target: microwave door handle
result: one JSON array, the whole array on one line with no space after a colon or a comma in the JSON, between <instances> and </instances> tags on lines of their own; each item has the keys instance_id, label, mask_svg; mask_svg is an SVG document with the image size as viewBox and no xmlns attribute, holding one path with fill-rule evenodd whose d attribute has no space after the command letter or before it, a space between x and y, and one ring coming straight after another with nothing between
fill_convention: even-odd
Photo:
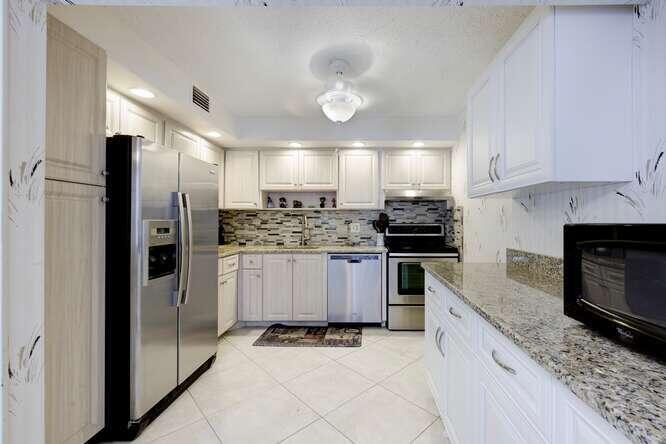
<instances>
[{"instance_id":1,"label":"microwave door handle","mask_svg":"<svg viewBox=\"0 0 666 444\"><path fill-rule=\"evenodd\" d=\"M186 282L184 290L184 297L182 301L182 305L187 304L189 299L190 289L191 268L193 252L193 241L192 218L191 206L189 193L183 193L186 207L187 223L187 259Z\"/></svg>"},{"instance_id":2,"label":"microwave door handle","mask_svg":"<svg viewBox=\"0 0 666 444\"><path fill-rule=\"evenodd\" d=\"M185 211L183 199L183 193L177 192L176 194L178 206L179 220L178 229L179 233L178 248L180 254L178 262L177 273L178 278L177 281L177 288L175 300L175 306L180 306L183 292L185 291L185 275L184 271L186 242L184 222L185 224Z\"/></svg>"}]
</instances>

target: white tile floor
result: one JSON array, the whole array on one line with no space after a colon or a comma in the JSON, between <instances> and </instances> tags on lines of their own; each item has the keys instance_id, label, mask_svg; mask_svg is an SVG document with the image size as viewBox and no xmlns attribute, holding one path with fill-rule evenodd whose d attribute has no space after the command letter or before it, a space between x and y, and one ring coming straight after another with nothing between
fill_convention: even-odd
<instances>
[{"instance_id":1,"label":"white tile floor","mask_svg":"<svg viewBox=\"0 0 666 444\"><path fill-rule=\"evenodd\" d=\"M422 361L423 334L416 332L392 332L378 328L364 328L363 333L363 346L355 348L315 348L253 347L252 343L263 332L264 328L245 328L231 331L219 341L216 364L141 434L136 443L174 444L297 443L333 444L338 443L389 443L448 444L445 431L426 383Z\"/></svg>"}]
</instances>

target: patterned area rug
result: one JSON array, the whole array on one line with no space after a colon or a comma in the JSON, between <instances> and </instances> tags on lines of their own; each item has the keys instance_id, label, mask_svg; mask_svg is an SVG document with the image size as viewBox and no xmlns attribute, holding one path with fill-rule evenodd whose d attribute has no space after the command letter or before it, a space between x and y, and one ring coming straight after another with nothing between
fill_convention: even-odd
<instances>
[{"instance_id":1,"label":"patterned area rug","mask_svg":"<svg viewBox=\"0 0 666 444\"><path fill-rule=\"evenodd\" d=\"M257 346L296 347L357 347L361 346L362 338L362 329L359 327L311 327L289 326L276 324L269 327L252 345Z\"/></svg>"}]
</instances>

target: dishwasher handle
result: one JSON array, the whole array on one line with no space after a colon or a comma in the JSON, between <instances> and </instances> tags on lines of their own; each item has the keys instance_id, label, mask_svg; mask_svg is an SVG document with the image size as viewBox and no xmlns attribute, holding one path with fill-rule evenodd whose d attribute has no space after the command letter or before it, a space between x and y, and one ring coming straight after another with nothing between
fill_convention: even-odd
<instances>
[{"instance_id":1,"label":"dishwasher handle","mask_svg":"<svg viewBox=\"0 0 666 444\"><path fill-rule=\"evenodd\" d=\"M343 260L349 263L360 263L364 261L371 260L379 260L379 255L330 255L329 260L341 261Z\"/></svg>"}]
</instances>

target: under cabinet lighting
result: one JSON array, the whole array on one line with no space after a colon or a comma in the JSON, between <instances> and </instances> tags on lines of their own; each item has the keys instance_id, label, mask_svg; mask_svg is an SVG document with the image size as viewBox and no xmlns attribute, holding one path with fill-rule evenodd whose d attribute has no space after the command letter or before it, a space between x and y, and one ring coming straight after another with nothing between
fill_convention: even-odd
<instances>
[{"instance_id":1,"label":"under cabinet lighting","mask_svg":"<svg viewBox=\"0 0 666 444\"><path fill-rule=\"evenodd\" d=\"M156 95L152 92L146 89L140 88L133 88L129 91L134 95L143 98L154 98L155 96Z\"/></svg>"}]
</instances>

